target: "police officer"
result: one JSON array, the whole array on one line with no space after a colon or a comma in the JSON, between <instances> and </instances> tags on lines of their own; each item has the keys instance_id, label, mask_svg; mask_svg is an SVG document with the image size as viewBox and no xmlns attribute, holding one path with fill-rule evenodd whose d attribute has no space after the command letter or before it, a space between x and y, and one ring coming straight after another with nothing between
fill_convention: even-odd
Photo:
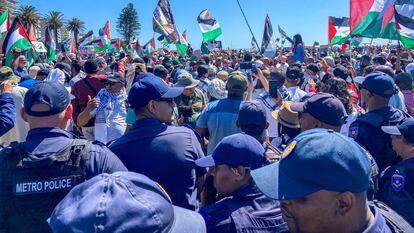
<instances>
[{"instance_id":1,"label":"police officer","mask_svg":"<svg viewBox=\"0 0 414 233\"><path fill-rule=\"evenodd\" d=\"M13 128L15 122L16 114L16 107L13 98L12 92L14 87L20 79L19 77L15 75L10 67L1 67L0 70L0 128L0 136L6 134L9 130Z\"/></svg>"},{"instance_id":2,"label":"police officer","mask_svg":"<svg viewBox=\"0 0 414 233\"><path fill-rule=\"evenodd\" d=\"M218 195L226 197L221 200L200 210L206 222L207 232L212 233L246 232L246 228L251 232L283 232L287 231L287 225L282 219L278 202L266 197L260 192L252 181L250 173L251 170L261 167L265 164L264 150L261 144L254 138L246 134L240 133L224 137L215 149L212 155L196 160L196 165L203 167L210 167L210 172L214 178L214 184L217 190Z\"/></svg>"},{"instance_id":3,"label":"police officer","mask_svg":"<svg viewBox=\"0 0 414 233\"><path fill-rule=\"evenodd\" d=\"M177 106L179 115L178 120L180 124L188 124L192 127L195 128L197 120L201 112L207 103L206 98L202 90L197 87L201 81L194 79L188 72L184 71L178 75L177 81L174 86L177 87L184 87L184 91L180 96L175 99L175 102Z\"/></svg>"},{"instance_id":4,"label":"police officer","mask_svg":"<svg viewBox=\"0 0 414 233\"><path fill-rule=\"evenodd\" d=\"M383 126L382 130L386 133L391 135L392 145L393 150L397 153L398 156L402 158L402 161L386 169L381 176L379 184L380 184L379 188L378 199L383 201L395 210L414 226L414 118L407 118L400 124L396 126Z\"/></svg>"},{"instance_id":5,"label":"police officer","mask_svg":"<svg viewBox=\"0 0 414 233\"><path fill-rule=\"evenodd\" d=\"M121 160L130 171L137 172L145 175L157 182L164 188L171 197L173 204L185 208L198 211L199 205L197 197L203 185L206 169L195 166L194 161L204 156L201 146L194 132L190 129L186 127L176 126L171 125L173 115L174 99L182 94L184 89L183 87L169 87L164 81L150 73L145 73L132 87L129 93L128 101L134 111L137 120L128 132L113 143L110 148Z\"/></svg>"},{"instance_id":6,"label":"police officer","mask_svg":"<svg viewBox=\"0 0 414 233\"><path fill-rule=\"evenodd\" d=\"M319 128L305 131L298 135L286 148L279 162L252 171L252 177L258 188L267 196L280 201L283 219L287 222L290 232L307 232L311 233L332 232L350 233L355 232L373 233L404 232L414 232L413 228L398 214L381 202L368 203L367 198L367 191L370 185L370 179L371 163L366 151L350 138L332 130Z\"/></svg>"},{"instance_id":7,"label":"police officer","mask_svg":"<svg viewBox=\"0 0 414 233\"><path fill-rule=\"evenodd\" d=\"M351 124L349 131L349 136L369 151L377 163L381 172L388 166L391 166L398 162L399 160L391 146L391 141L390 136L381 130L381 126L393 125L397 124L406 118L406 114L403 112L388 105L390 97L396 93L395 83L391 77L383 72L375 71L364 77L357 77L354 81L360 84L361 100L367 105L367 113L357 118L356 121Z\"/></svg>"},{"instance_id":8,"label":"police officer","mask_svg":"<svg viewBox=\"0 0 414 233\"><path fill-rule=\"evenodd\" d=\"M111 173L117 171L126 171L125 165L108 149L102 145L78 139L73 139L72 135L66 131L70 124L72 112L69 93L64 86L56 82L41 82L36 84L25 94L24 107L21 112L22 118L29 123L30 129L25 142L14 144L0 151L0 232L50 232L46 220L50 215L55 205L76 185L100 173Z\"/></svg>"}]
</instances>

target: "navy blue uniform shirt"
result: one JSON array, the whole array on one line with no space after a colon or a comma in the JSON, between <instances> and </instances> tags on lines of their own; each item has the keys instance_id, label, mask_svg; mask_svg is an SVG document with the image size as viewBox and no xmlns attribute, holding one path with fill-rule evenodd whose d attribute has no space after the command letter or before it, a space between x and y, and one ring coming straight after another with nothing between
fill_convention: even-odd
<instances>
[{"instance_id":1,"label":"navy blue uniform shirt","mask_svg":"<svg viewBox=\"0 0 414 233\"><path fill-rule=\"evenodd\" d=\"M386 220L385 219L380 213L378 209L374 206L373 205L369 205L369 207L371 211L374 215L374 221L369 225L367 229L366 229L361 233L391 233L393 232L387 224Z\"/></svg>"},{"instance_id":2,"label":"navy blue uniform shirt","mask_svg":"<svg viewBox=\"0 0 414 233\"><path fill-rule=\"evenodd\" d=\"M23 142L25 149L30 153L38 157L45 157L50 156L58 152L68 145L73 137L73 135L63 129L57 128L37 128L29 130L25 143ZM113 152L110 151L106 146L94 144L91 147L89 162L86 166L86 178L88 179L102 173L112 173L118 171L127 171L126 167L122 163Z\"/></svg>"},{"instance_id":3,"label":"navy blue uniform shirt","mask_svg":"<svg viewBox=\"0 0 414 233\"><path fill-rule=\"evenodd\" d=\"M404 160L391 167L387 168L383 173L379 181L379 192L377 198L386 204L407 220L414 227L414 158L409 158L411 159Z\"/></svg>"},{"instance_id":4,"label":"navy blue uniform shirt","mask_svg":"<svg viewBox=\"0 0 414 233\"><path fill-rule=\"evenodd\" d=\"M16 109L13 98L11 93L4 93L0 95L0 136L4 135L6 133L11 129L13 128L15 122L16 114Z\"/></svg>"},{"instance_id":5,"label":"navy blue uniform shirt","mask_svg":"<svg viewBox=\"0 0 414 233\"><path fill-rule=\"evenodd\" d=\"M381 126L393 125L397 124L407 117L402 112L392 107L389 106L371 111L357 118L357 120L351 124L349 131L349 136L351 137L368 151L374 158L378 166L380 171L383 171L386 167L391 166L400 161L392 147L391 142L390 135L382 131Z\"/></svg>"},{"instance_id":6,"label":"navy blue uniform shirt","mask_svg":"<svg viewBox=\"0 0 414 233\"><path fill-rule=\"evenodd\" d=\"M231 233L242 232L241 229L249 229L249 232L257 232L254 230L262 229L258 232L288 232L288 227L282 217L278 201L269 198L262 194L255 185L251 185L237 190L232 196L224 198L216 203L201 209L200 214L205 218L208 233Z\"/></svg>"},{"instance_id":7,"label":"navy blue uniform shirt","mask_svg":"<svg viewBox=\"0 0 414 233\"><path fill-rule=\"evenodd\" d=\"M110 149L116 154L130 171L140 173L159 183L166 191L170 196L174 205L193 210L198 210L199 205L197 198L196 178L202 176L206 173L206 169L195 166L195 160L204 156L201 146L194 133L191 129L184 127L166 125L156 119L145 118L147 119L137 120L127 134L123 136L110 145Z\"/></svg>"}]
</instances>

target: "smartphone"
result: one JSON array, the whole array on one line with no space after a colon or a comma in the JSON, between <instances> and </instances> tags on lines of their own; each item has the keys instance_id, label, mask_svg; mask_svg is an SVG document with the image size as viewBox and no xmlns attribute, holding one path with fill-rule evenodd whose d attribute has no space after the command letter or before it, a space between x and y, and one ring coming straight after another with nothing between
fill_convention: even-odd
<instances>
[{"instance_id":1,"label":"smartphone","mask_svg":"<svg viewBox=\"0 0 414 233\"><path fill-rule=\"evenodd\" d=\"M65 48L64 44L61 44L61 52L66 52L66 48Z\"/></svg>"},{"instance_id":2,"label":"smartphone","mask_svg":"<svg viewBox=\"0 0 414 233\"><path fill-rule=\"evenodd\" d=\"M270 80L269 83L269 96L272 97L277 97L278 83L278 81L276 80Z\"/></svg>"}]
</instances>

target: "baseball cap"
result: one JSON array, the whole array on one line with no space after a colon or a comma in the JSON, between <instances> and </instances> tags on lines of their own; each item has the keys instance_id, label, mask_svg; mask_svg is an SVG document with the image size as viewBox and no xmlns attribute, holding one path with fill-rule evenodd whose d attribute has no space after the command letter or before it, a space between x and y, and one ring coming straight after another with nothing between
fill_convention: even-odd
<instances>
[{"instance_id":1,"label":"baseball cap","mask_svg":"<svg viewBox=\"0 0 414 233\"><path fill-rule=\"evenodd\" d=\"M129 93L128 97L128 101L132 108L140 108L146 106L150 100L168 99L172 99L177 97L181 95L184 89L183 87L170 87L161 79L150 73L145 73L138 81L133 84Z\"/></svg>"},{"instance_id":2,"label":"baseball cap","mask_svg":"<svg viewBox=\"0 0 414 233\"><path fill-rule=\"evenodd\" d=\"M406 118L399 124L395 126L383 126L381 127L384 132L391 135L399 135L403 136L408 143L413 144L414 144L414 119L412 118Z\"/></svg>"},{"instance_id":3,"label":"baseball cap","mask_svg":"<svg viewBox=\"0 0 414 233\"><path fill-rule=\"evenodd\" d=\"M317 128L303 132L293 139L282 154L282 159L278 162L252 171L252 177L259 189L268 197L279 200L294 200L322 190L338 192L346 192L359 193L367 191L370 185L371 163L367 152L352 139L330 129L325 129Z\"/></svg>"},{"instance_id":4,"label":"baseball cap","mask_svg":"<svg viewBox=\"0 0 414 233\"><path fill-rule=\"evenodd\" d=\"M98 230L104 232L169 232L174 233L189 232L193 232L197 233L206 232L204 220L198 213L173 205L168 195L160 185L143 175L136 173L123 171L110 174L100 174L85 182L73 188L55 208L47 221L53 232L95 232Z\"/></svg>"},{"instance_id":5,"label":"baseball cap","mask_svg":"<svg viewBox=\"0 0 414 233\"><path fill-rule=\"evenodd\" d=\"M412 75L410 73L406 72L402 72L398 74L397 74L395 78L395 82L401 90L411 90L414 88L413 83Z\"/></svg>"},{"instance_id":6,"label":"baseball cap","mask_svg":"<svg viewBox=\"0 0 414 233\"><path fill-rule=\"evenodd\" d=\"M248 82L247 78L243 73L238 71L233 71L235 72L230 73L227 80L226 84L228 92L244 93L247 87L247 82Z\"/></svg>"},{"instance_id":7,"label":"baseball cap","mask_svg":"<svg viewBox=\"0 0 414 233\"><path fill-rule=\"evenodd\" d=\"M6 80L10 80L17 83L20 82L20 77L14 74L13 70L9 67L8 66L4 66L0 68L0 82L2 82Z\"/></svg>"},{"instance_id":8,"label":"baseball cap","mask_svg":"<svg viewBox=\"0 0 414 233\"><path fill-rule=\"evenodd\" d=\"M295 102L291 104L291 110L297 112L304 113L308 113L320 121L328 124L334 126L341 126L344 122L345 118L347 115L345 108L341 101L332 94L325 93L317 93L308 98L305 102Z\"/></svg>"},{"instance_id":9,"label":"baseball cap","mask_svg":"<svg viewBox=\"0 0 414 233\"><path fill-rule=\"evenodd\" d=\"M391 97L391 96L397 92L393 78L387 74L384 73L380 71L374 71L364 77L363 76L359 76L354 78L354 81L362 86L362 88L367 90L377 95L387 98Z\"/></svg>"},{"instance_id":10,"label":"baseball cap","mask_svg":"<svg viewBox=\"0 0 414 233\"><path fill-rule=\"evenodd\" d=\"M197 86L198 85L200 81L193 78L191 74L185 71L184 71L180 73L177 78L177 81L174 86L177 87L184 87L185 89L189 88L193 88Z\"/></svg>"},{"instance_id":11,"label":"baseball cap","mask_svg":"<svg viewBox=\"0 0 414 233\"><path fill-rule=\"evenodd\" d=\"M341 65L337 65L333 71L334 76L339 78L343 79L348 82L351 82L352 80L350 76L349 72L347 68Z\"/></svg>"},{"instance_id":12,"label":"baseball cap","mask_svg":"<svg viewBox=\"0 0 414 233\"><path fill-rule=\"evenodd\" d=\"M265 163L264 150L263 146L253 137L249 135L242 133L237 133L223 138L214 150L212 155L207 156L199 159L195 161L195 164L200 167L211 167L221 165L223 164L231 166L242 166L250 169L254 169L262 167Z\"/></svg>"},{"instance_id":13,"label":"baseball cap","mask_svg":"<svg viewBox=\"0 0 414 233\"><path fill-rule=\"evenodd\" d=\"M98 70L98 65L96 61L91 59L87 60L84 64L84 69L85 73L90 74L96 73Z\"/></svg>"},{"instance_id":14,"label":"baseball cap","mask_svg":"<svg viewBox=\"0 0 414 233\"><path fill-rule=\"evenodd\" d=\"M258 101L245 101L241 104L238 116L238 121L242 129L243 128L259 128L264 129L265 126L267 121L266 118L266 111Z\"/></svg>"},{"instance_id":15,"label":"baseball cap","mask_svg":"<svg viewBox=\"0 0 414 233\"><path fill-rule=\"evenodd\" d=\"M106 79L101 79L101 82L105 82L104 83L108 82L112 82L117 83L115 82L125 83L125 80L120 73L116 72L113 72L108 74Z\"/></svg>"},{"instance_id":16,"label":"baseball cap","mask_svg":"<svg viewBox=\"0 0 414 233\"><path fill-rule=\"evenodd\" d=\"M308 69L316 73L320 72L319 71L319 69L317 65L313 63L312 63L308 65L307 68Z\"/></svg>"},{"instance_id":17,"label":"baseball cap","mask_svg":"<svg viewBox=\"0 0 414 233\"><path fill-rule=\"evenodd\" d=\"M286 78L293 80L299 79L302 78L303 74L299 68L297 67L289 67L286 72Z\"/></svg>"},{"instance_id":18,"label":"baseball cap","mask_svg":"<svg viewBox=\"0 0 414 233\"><path fill-rule=\"evenodd\" d=\"M207 90L211 97L215 98L216 99L223 99L227 97L226 85L223 81L218 78L214 78L216 79L213 79L209 82Z\"/></svg>"},{"instance_id":19,"label":"baseball cap","mask_svg":"<svg viewBox=\"0 0 414 233\"><path fill-rule=\"evenodd\" d=\"M31 116L44 117L54 115L62 112L66 109L70 102L70 97L69 93L65 87L61 84L57 82L51 81L44 81L35 84L29 89L25 95L24 100L24 108L26 113ZM32 107L37 104L44 104L50 107L48 111L33 111Z\"/></svg>"}]
</instances>

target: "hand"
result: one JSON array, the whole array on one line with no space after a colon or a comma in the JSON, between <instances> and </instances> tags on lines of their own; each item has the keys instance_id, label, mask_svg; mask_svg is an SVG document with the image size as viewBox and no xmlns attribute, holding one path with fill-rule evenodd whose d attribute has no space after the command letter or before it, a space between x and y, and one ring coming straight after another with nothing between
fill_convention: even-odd
<instances>
[{"instance_id":1,"label":"hand","mask_svg":"<svg viewBox=\"0 0 414 233\"><path fill-rule=\"evenodd\" d=\"M12 92L15 85L15 83L11 80L7 80L3 81L0 85L0 92L3 93L10 93Z\"/></svg>"},{"instance_id":2,"label":"hand","mask_svg":"<svg viewBox=\"0 0 414 233\"><path fill-rule=\"evenodd\" d=\"M279 90L277 90L277 95L276 97L272 97L272 98L276 103L279 107L282 106L282 101L283 103L281 93L280 94Z\"/></svg>"},{"instance_id":3,"label":"hand","mask_svg":"<svg viewBox=\"0 0 414 233\"><path fill-rule=\"evenodd\" d=\"M177 119L177 123L178 125L182 125L184 122L184 116L183 115L179 115L181 116Z\"/></svg>"},{"instance_id":4,"label":"hand","mask_svg":"<svg viewBox=\"0 0 414 233\"><path fill-rule=\"evenodd\" d=\"M263 72L262 73L261 69L257 68L256 71L256 73L253 73L253 76L257 78L259 78L259 79L264 77Z\"/></svg>"},{"instance_id":5,"label":"hand","mask_svg":"<svg viewBox=\"0 0 414 233\"><path fill-rule=\"evenodd\" d=\"M248 83L247 88L248 86L247 90L250 94L251 93L254 91L254 84L251 78L249 80L248 78Z\"/></svg>"},{"instance_id":6,"label":"hand","mask_svg":"<svg viewBox=\"0 0 414 233\"><path fill-rule=\"evenodd\" d=\"M85 109L86 110L90 112L94 109L98 107L100 102L101 101L97 98L90 98L92 97L88 95L88 101L87 105Z\"/></svg>"}]
</instances>

